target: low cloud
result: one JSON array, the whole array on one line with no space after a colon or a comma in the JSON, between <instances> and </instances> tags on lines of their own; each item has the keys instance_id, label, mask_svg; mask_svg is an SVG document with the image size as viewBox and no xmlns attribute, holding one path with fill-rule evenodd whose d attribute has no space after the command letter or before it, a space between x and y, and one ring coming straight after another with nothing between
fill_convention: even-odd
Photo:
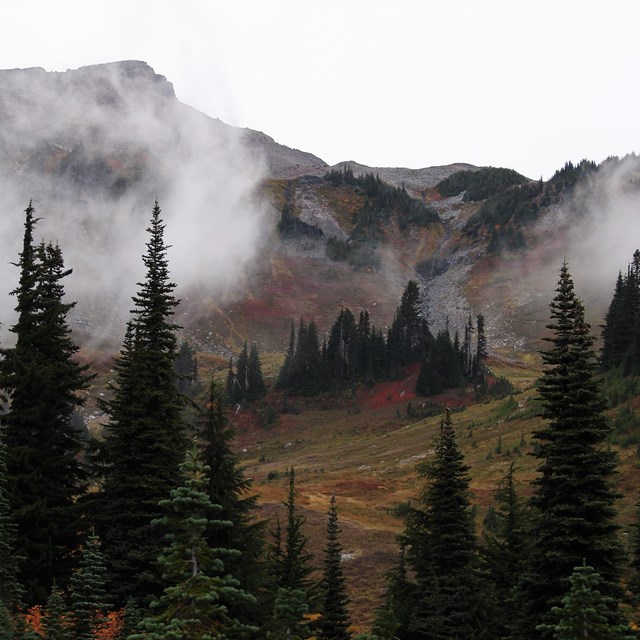
<instances>
[{"instance_id":1,"label":"low cloud","mask_svg":"<svg viewBox=\"0 0 640 640\"><path fill-rule=\"evenodd\" d=\"M5 259L0 266L0 279L7 293L17 285L18 272L9 262L16 262L23 231L23 210L32 198L40 219L35 236L61 244L66 265L75 271L65 282L69 297L77 300L76 322L122 333L120 322L132 305L130 298L145 273L142 262L151 210L157 197L162 210L172 279L182 293L195 288L212 296L231 290L254 256L264 229L264 213L255 193L264 173L262 160L244 147L241 132L176 101L171 84L143 63L127 62L89 67L66 73L48 73L40 69L0 72L0 117L0 246ZM4 329L15 321L12 310L16 301L0 291L0 316Z\"/></svg>"}]
</instances>

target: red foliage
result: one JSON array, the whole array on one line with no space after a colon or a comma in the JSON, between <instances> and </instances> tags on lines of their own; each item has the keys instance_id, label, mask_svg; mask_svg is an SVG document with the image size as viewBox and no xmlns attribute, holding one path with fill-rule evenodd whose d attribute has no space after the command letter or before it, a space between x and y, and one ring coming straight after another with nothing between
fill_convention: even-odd
<instances>
[{"instance_id":1,"label":"red foliage","mask_svg":"<svg viewBox=\"0 0 640 640\"><path fill-rule=\"evenodd\" d=\"M376 383L373 388L361 391L358 395L358 401L368 408L377 409L401 403L406 402L415 398L415 385L420 365L417 363L407 366L407 377L402 380L396 381Z\"/></svg>"}]
</instances>

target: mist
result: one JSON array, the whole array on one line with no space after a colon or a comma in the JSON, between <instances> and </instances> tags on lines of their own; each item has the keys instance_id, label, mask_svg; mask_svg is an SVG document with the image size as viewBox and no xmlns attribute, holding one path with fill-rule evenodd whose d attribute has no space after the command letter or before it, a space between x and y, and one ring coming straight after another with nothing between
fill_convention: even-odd
<instances>
[{"instance_id":1,"label":"mist","mask_svg":"<svg viewBox=\"0 0 640 640\"><path fill-rule=\"evenodd\" d=\"M0 177L3 187L0 193L0 243L3 259L0 265L0 316L5 340L8 326L14 323L15 299L7 294L18 285L18 269L13 265L21 248L25 208L32 199L39 219L34 239L60 243L67 267L74 270L65 283L68 298L79 302L73 313L73 324L95 331L121 335L137 282L144 278L143 255L148 238L147 229L155 199L159 201L164 222L171 278L177 285L177 296L194 290L205 296L229 296L256 253L264 228L265 213L255 192L264 174L263 160L243 145L243 133L176 101L172 85L144 63L131 61L86 67L68 73L48 73L41 69L0 71Z\"/></svg>"}]
</instances>

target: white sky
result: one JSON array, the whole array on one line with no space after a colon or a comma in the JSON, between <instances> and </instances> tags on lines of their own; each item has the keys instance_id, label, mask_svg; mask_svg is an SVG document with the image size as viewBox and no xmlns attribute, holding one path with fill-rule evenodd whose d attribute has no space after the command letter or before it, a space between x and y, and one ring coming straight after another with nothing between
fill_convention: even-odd
<instances>
[{"instance_id":1,"label":"white sky","mask_svg":"<svg viewBox=\"0 0 640 640\"><path fill-rule=\"evenodd\" d=\"M174 84L178 99L228 123L260 130L286 145L311 152L330 163L352 159L367 165L420 167L457 162L511 167L532 178L547 178L567 160L594 159L640 151L640 47L639 43L640 3L635 0L541 0L526 3L515 0L234 0L228 3L211 0L1 0L0 68L40 66L50 71L124 59L144 60Z\"/></svg>"}]
</instances>

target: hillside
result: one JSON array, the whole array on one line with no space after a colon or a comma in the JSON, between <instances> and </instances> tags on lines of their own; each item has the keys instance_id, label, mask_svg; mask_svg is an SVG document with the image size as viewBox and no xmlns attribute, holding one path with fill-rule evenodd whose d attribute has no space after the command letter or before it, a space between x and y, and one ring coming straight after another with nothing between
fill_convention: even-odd
<instances>
[{"instance_id":1,"label":"hillside","mask_svg":"<svg viewBox=\"0 0 640 640\"><path fill-rule=\"evenodd\" d=\"M506 168L478 167L463 163L418 169L369 167L348 160L331 167L311 153L283 146L264 133L232 127L178 102L170 82L141 61L125 61L58 73L35 69L0 71L0 161L3 263L0 272L7 294L0 308L3 345L13 339L7 329L14 322L8 293L15 285L16 269L8 263L19 252L23 208L33 199L42 236L59 242L74 273L66 290L78 303L70 315L74 338L83 346L79 358L96 372L82 415L90 431L97 434L106 418L97 405L113 381L112 357L120 348L131 295L140 279L146 220L157 197L165 215L171 270L181 301L174 319L197 354L200 380L225 379L228 361L246 341L258 344L270 392L257 406L235 408L232 419L238 431L237 449L268 517L280 509L287 492L286 469L294 467L314 552L319 563L327 507L332 493L338 500L354 616L360 629L367 629L387 570L395 560L404 507L421 491L416 465L430 457L443 406L454 408L453 421L470 471L478 532L499 481L513 461L516 465L518 489L526 496L534 473L531 434L541 425L535 385L541 370L539 358L560 263L567 258L596 334L610 300L617 272L624 269L637 241L637 206L640 202L640 161L635 156L565 165L547 182L533 181ZM511 397L475 401L473 384L427 399L415 397L416 365L409 366L397 380L355 385L337 394L324 393L315 398L286 396L273 388L285 355L291 319L317 322L321 344L340 309L368 310L372 324L385 330L391 325L403 290L411 278L422 285L422 312L434 334L445 326L461 335L468 317L485 316L491 376L506 376L517 389ZM635 436L620 432L612 444L620 450L621 522L628 528L639 483ZM630 391L624 402L636 407L635 394ZM431 409L431 417L416 417L423 410Z\"/></svg>"}]
</instances>

